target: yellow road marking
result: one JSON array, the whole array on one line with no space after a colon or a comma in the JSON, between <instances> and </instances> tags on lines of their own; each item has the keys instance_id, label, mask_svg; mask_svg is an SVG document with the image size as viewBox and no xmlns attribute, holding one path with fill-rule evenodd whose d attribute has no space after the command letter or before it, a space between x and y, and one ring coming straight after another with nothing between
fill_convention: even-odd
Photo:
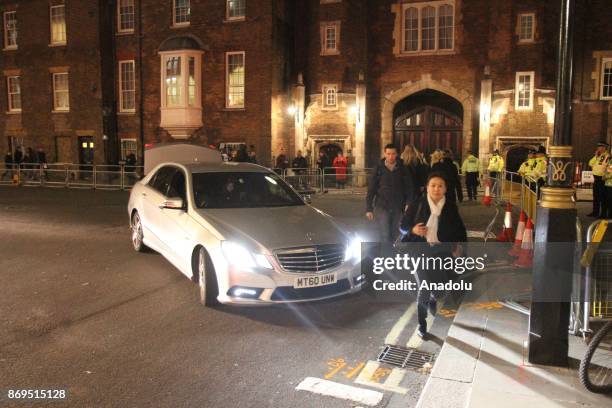
<instances>
[{"instance_id":1,"label":"yellow road marking","mask_svg":"<svg viewBox=\"0 0 612 408\"><path fill-rule=\"evenodd\" d=\"M356 367L351 370L347 372L345 372L345 377L349 379L356 375L365 365L365 363L364 362L360 362Z\"/></svg>"},{"instance_id":2,"label":"yellow road marking","mask_svg":"<svg viewBox=\"0 0 612 408\"><path fill-rule=\"evenodd\" d=\"M346 366L346 362L343 358L339 358L337 359L332 359L327 362L328 365L331 370L323 378L328 379L334 376L335 374Z\"/></svg>"}]
</instances>

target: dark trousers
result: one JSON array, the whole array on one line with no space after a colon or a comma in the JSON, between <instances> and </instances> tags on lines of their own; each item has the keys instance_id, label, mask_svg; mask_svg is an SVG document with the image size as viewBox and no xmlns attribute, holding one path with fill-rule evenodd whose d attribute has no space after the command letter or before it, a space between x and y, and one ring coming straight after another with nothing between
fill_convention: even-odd
<instances>
[{"instance_id":1,"label":"dark trousers","mask_svg":"<svg viewBox=\"0 0 612 408\"><path fill-rule=\"evenodd\" d=\"M440 277L434 278L423 272L419 272L417 275L417 284L419 285L419 289L417 295L417 315L419 327L422 332L427 332L427 322L426 320L429 308L432 303L435 303L444 296L444 291L431 291L425 288L421 289L420 287L422 281L425 280L428 282L441 282Z\"/></svg>"},{"instance_id":2,"label":"dark trousers","mask_svg":"<svg viewBox=\"0 0 612 408\"><path fill-rule=\"evenodd\" d=\"M606 199L607 211L607 215L603 213L602 212L602 217L607 217L607 219L612 219L612 187L605 187L606 193L605 197Z\"/></svg>"},{"instance_id":3,"label":"dark trousers","mask_svg":"<svg viewBox=\"0 0 612 408\"><path fill-rule=\"evenodd\" d=\"M594 176L593 191L593 215L597 217L601 215L604 216L607 212L607 207L606 202L605 191L606 187L602 176Z\"/></svg>"},{"instance_id":4,"label":"dark trousers","mask_svg":"<svg viewBox=\"0 0 612 408\"><path fill-rule=\"evenodd\" d=\"M477 195L477 189L479 181L478 174L480 173L476 172L467 172L466 175L466 185L468 197L470 200L475 199L476 199Z\"/></svg>"},{"instance_id":5,"label":"dark trousers","mask_svg":"<svg viewBox=\"0 0 612 408\"><path fill-rule=\"evenodd\" d=\"M381 242L388 242L393 243L399 234L399 227L403 213L399 208L395 209L375 208L374 213L375 218L378 222L381 236Z\"/></svg>"}]
</instances>

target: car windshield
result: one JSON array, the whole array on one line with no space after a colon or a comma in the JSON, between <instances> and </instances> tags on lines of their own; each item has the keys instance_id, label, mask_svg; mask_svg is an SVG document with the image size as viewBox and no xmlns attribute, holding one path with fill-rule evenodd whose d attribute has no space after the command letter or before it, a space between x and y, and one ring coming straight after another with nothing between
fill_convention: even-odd
<instances>
[{"instance_id":1,"label":"car windshield","mask_svg":"<svg viewBox=\"0 0 612 408\"><path fill-rule=\"evenodd\" d=\"M273 173L245 172L212 172L208 173L193 173L193 188L195 203L198 208L246 208L291 206L304 205L303 200L279 177Z\"/></svg>"}]
</instances>

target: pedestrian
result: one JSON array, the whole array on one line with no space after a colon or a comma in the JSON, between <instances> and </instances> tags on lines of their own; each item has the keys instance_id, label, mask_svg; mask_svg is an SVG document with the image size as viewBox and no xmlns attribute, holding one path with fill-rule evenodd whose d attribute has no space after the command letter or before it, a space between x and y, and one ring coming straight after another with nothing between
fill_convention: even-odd
<instances>
[{"instance_id":1,"label":"pedestrian","mask_svg":"<svg viewBox=\"0 0 612 408\"><path fill-rule=\"evenodd\" d=\"M328 191L324 189L328 183L326 183L325 176L325 169L331 166L331 163L327 155L321 150L320 149L318 158L316 164L317 162L317 167L319 170L320 177L322 177L323 188L323 192L325 193Z\"/></svg>"},{"instance_id":2,"label":"pedestrian","mask_svg":"<svg viewBox=\"0 0 612 408\"><path fill-rule=\"evenodd\" d=\"M537 197L540 198L541 193L541 189L544 185L546 180L547 174L547 164L546 151L544 146L539 146L539 147L535 155L535 164L532 171L531 170L531 175L538 187L538 193Z\"/></svg>"},{"instance_id":3,"label":"pedestrian","mask_svg":"<svg viewBox=\"0 0 612 408\"><path fill-rule=\"evenodd\" d=\"M419 194L423 194L425 190L425 184L431 169L425 158L424 153L419 151L416 147L414 149L418 157L419 162L415 176L415 179L420 191L418 191Z\"/></svg>"},{"instance_id":4,"label":"pedestrian","mask_svg":"<svg viewBox=\"0 0 612 408\"><path fill-rule=\"evenodd\" d=\"M535 162L535 150L530 149L528 152L526 161L524 161L521 165L518 170L519 175L523 178L527 178L526 177L531 175L531 170L533 166L534 168Z\"/></svg>"},{"instance_id":5,"label":"pedestrian","mask_svg":"<svg viewBox=\"0 0 612 408\"><path fill-rule=\"evenodd\" d=\"M255 146L251 144L248 153L248 159L247 161L254 164L257 164L256 153Z\"/></svg>"},{"instance_id":6,"label":"pedestrian","mask_svg":"<svg viewBox=\"0 0 612 408\"><path fill-rule=\"evenodd\" d=\"M46 156L46 154L40 145L37 149L36 156L36 162L38 163L41 174L44 179L48 179L48 166Z\"/></svg>"},{"instance_id":7,"label":"pedestrian","mask_svg":"<svg viewBox=\"0 0 612 408\"><path fill-rule=\"evenodd\" d=\"M447 186L446 195L447 200L454 203L458 200L459 202L463 201L463 194L458 173L455 165L453 164L451 159L445 155L443 151L438 150L432 154L432 172L439 172L444 174Z\"/></svg>"},{"instance_id":8,"label":"pedestrian","mask_svg":"<svg viewBox=\"0 0 612 408\"><path fill-rule=\"evenodd\" d=\"M610 161L610 155L608 152L609 144L600 141L597 145L594 157L588 163L592 170L594 178L593 189L593 211L588 216L597 218L603 215L604 212L607 212L607 207L604 200L605 192L605 184L603 180L603 176L607 166Z\"/></svg>"},{"instance_id":9,"label":"pedestrian","mask_svg":"<svg viewBox=\"0 0 612 408\"><path fill-rule=\"evenodd\" d=\"M469 201L477 199L477 188L479 185L480 176L482 175L482 167L480 161L477 157L473 155L473 151L469 150L467 153L467 156L463 163L462 168L462 172L465 176L467 193Z\"/></svg>"},{"instance_id":10,"label":"pedestrian","mask_svg":"<svg viewBox=\"0 0 612 408\"><path fill-rule=\"evenodd\" d=\"M36 160L33 150L30 146L26 149L26 153L23 159L23 168L25 169L24 174L24 179L34 179L34 172Z\"/></svg>"},{"instance_id":11,"label":"pedestrian","mask_svg":"<svg viewBox=\"0 0 612 408\"><path fill-rule=\"evenodd\" d=\"M402 242L413 242L420 243L425 255L430 258L439 258L457 257L462 255L463 251L461 244L467 242L467 234L465 226L455 203L446 199L448 184L444 173L433 172L429 175L426 185L426 195L420 198L413 203L402 218L400 229L402 236ZM424 339L427 334L427 324L426 317L429 310L433 316L437 311L437 301L444 295L443 291L432 291L421 287L421 282L434 283L449 281L452 276L440 264L436 269L435 262L432 268L420 268L416 273L419 290L417 296L418 335Z\"/></svg>"},{"instance_id":12,"label":"pedestrian","mask_svg":"<svg viewBox=\"0 0 612 408\"><path fill-rule=\"evenodd\" d=\"M492 156L489 160L488 169L490 179L497 179L499 173L504 169L505 165L504 159L499 155L499 150L495 149Z\"/></svg>"},{"instance_id":13,"label":"pedestrian","mask_svg":"<svg viewBox=\"0 0 612 408\"><path fill-rule=\"evenodd\" d=\"M409 172L412 178L415 191L415 194L420 195L424 190L424 188L428 171L427 166L420 159L416 148L412 145L409 144L405 146L401 156L402 162Z\"/></svg>"},{"instance_id":14,"label":"pedestrian","mask_svg":"<svg viewBox=\"0 0 612 408\"><path fill-rule=\"evenodd\" d=\"M392 144L387 144L384 149L384 157L375 167L370 177L366 199L366 216L369 221L376 219L379 225L381 242L390 243L394 242L398 232L398 227L403 213L413 200L415 195L413 182L402 163L398 159L398 148Z\"/></svg>"},{"instance_id":15,"label":"pedestrian","mask_svg":"<svg viewBox=\"0 0 612 408\"><path fill-rule=\"evenodd\" d=\"M604 174L605 194L605 199L607 211L607 214L602 212L600 215L602 219L603 218L612 219L612 160L608 160L606 171Z\"/></svg>"},{"instance_id":16,"label":"pedestrian","mask_svg":"<svg viewBox=\"0 0 612 408\"><path fill-rule=\"evenodd\" d=\"M302 189L306 187L305 179L303 176L308 166L306 159L302 154L302 150L298 150L296 156L292 161L291 166L294 172L297 176L297 186L302 186Z\"/></svg>"},{"instance_id":17,"label":"pedestrian","mask_svg":"<svg viewBox=\"0 0 612 408\"><path fill-rule=\"evenodd\" d=\"M288 165L288 160L284 152L284 151L281 150L280 154L277 156L276 161L276 168L281 176L283 176L286 174L286 170L289 166Z\"/></svg>"},{"instance_id":18,"label":"pedestrian","mask_svg":"<svg viewBox=\"0 0 612 408\"><path fill-rule=\"evenodd\" d=\"M4 158L5 170L1 177L3 181L7 175L10 181L13 177L13 156L11 151L9 149L6 154Z\"/></svg>"},{"instance_id":19,"label":"pedestrian","mask_svg":"<svg viewBox=\"0 0 612 408\"><path fill-rule=\"evenodd\" d=\"M21 146L17 146L17 147L14 154L14 164L16 165L20 165L23 161L23 151Z\"/></svg>"},{"instance_id":20,"label":"pedestrian","mask_svg":"<svg viewBox=\"0 0 612 408\"><path fill-rule=\"evenodd\" d=\"M343 189L345 186L347 179L347 170L348 162L341 151L338 151L337 156L334 160L332 164L335 170L336 178L336 187Z\"/></svg>"},{"instance_id":21,"label":"pedestrian","mask_svg":"<svg viewBox=\"0 0 612 408\"><path fill-rule=\"evenodd\" d=\"M235 156L235 161L240 162L247 162L249 161L249 157L247 151L246 144L240 144Z\"/></svg>"}]
</instances>

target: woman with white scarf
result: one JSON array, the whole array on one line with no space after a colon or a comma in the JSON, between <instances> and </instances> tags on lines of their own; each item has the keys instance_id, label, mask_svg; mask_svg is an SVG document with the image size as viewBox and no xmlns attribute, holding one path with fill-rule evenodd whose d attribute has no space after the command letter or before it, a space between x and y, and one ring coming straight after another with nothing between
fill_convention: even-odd
<instances>
[{"instance_id":1,"label":"woman with white scarf","mask_svg":"<svg viewBox=\"0 0 612 408\"><path fill-rule=\"evenodd\" d=\"M421 251L425 251L424 255L430 257L455 257L460 256L461 248L460 243L467 241L467 233L455 202L447 201L445 196L447 189L447 182L444 174L437 172L429 174L426 185L426 195L412 203L402 219L400 231L403 235L402 242L427 243L414 246ZM427 333L427 324L426 319L428 309L434 316L437 310L437 300L443 296L444 292L419 289L417 297L419 327L417 333L420 337L425 337ZM449 278L445 270L421 270L416 272L419 283L426 279L427 283L448 281Z\"/></svg>"}]
</instances>

